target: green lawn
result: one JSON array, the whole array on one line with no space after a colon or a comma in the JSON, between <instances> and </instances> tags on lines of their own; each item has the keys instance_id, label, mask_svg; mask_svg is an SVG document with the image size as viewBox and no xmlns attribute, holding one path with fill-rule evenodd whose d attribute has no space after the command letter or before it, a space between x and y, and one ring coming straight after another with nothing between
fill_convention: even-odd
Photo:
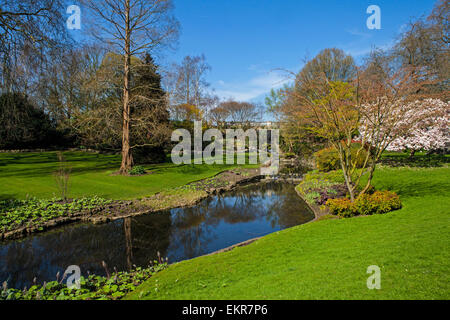
<instances>
[{"instance_id":1,"label":"green lawn","mask_svg":"<svg viewBox=\"0 0 450 320\"><path fill-rule=\"evenodd\" d=\"M237 167L228 165L184 165L178 166L170 163L143 166L153 174L141 176L122 176L112 175L120 166L120 156L80 152L65 152L64 157L72 169L70 184L69 197L77 198L85 196L97 196L110 199L129 199L148 196L165 189L181 186L191 182L213 176L225 170ZM46 152L42 153L0 153L0 200L15 198L16 199L23 199L29 196L40 198L50 198L59 196L53 173L58 168L57 156L56 152Z\"/></svg>"},{"instance_id":2,"label":"green lawn","mask_svg":"<svg viewBox=\"0 0 450 320\"><path fill-rule=\"evenodd\" d=\"M374 180L376 188L396 191L402 197L403 209L388 214L339 220L325 220L295 227L269 235L245 247L240 247L228 252L177 263L148 280L127 298L134 299L351 299L450 299L450 169L446 167L430 168L384 168L377 171ZM366 286L366 268L371 265L378 265L381 269L381 290L369 290Z\"/></svg>"}]
</instances>

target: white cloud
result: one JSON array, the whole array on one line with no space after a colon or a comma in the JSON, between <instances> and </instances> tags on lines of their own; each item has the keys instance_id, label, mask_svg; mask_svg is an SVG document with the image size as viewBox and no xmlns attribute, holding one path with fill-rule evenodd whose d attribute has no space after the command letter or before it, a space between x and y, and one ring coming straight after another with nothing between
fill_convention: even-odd
<instances>
[{"instance_id":1,"label":"white cloud","mask_svg":"<svg viewBox=\"0 0 450 320\"><path fill-rule=\"evenodd\" d=\"M372 37L372 33L360 31L356 29L352 29L350 30L346 30L346 32L354 36L360 37L360 38L364 39L368 39Z\"/></svg>"},{"instance_id":2,"label":"white cloud","mask_svg":"<svg viewBox=\"0 0 450 320\"><path fill-rule=\"evenodd\" d=\"M218 96L224 99L232 98L237 100L244 101L249 101L258 97L264 94L269 93L272 88L278 88L282 86L290 81L287 77L279 72L273 71L269 71L258 75L252 78L247 81L238 83L226 83L222 81L222 87L215 92Z\"/></svg>"},{"instance_id":3,"label":"white cloud","mask_svg":"<svg viewBox=\"0 0 450 320\"><path fill-rule=\"evenodd\" d=\"M376 46L377 45L373 45L361 47L349 47L343 50L347 53L351 55L356 58L362 57L368 54L375 49L387 50L391 48L395 42L391 41L385 44Z\"/></svg>"}]
</instances>

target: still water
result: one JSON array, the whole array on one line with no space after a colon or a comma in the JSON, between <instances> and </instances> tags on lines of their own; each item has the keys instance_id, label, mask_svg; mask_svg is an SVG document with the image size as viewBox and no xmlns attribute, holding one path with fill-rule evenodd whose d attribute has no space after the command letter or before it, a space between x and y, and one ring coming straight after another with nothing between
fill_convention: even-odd
<instances>
[{"instance_id":1,"label":"still water","mask_svg":"<svg viewBox=\"0 0 450 320\"><path fill-rule=\"evenodd\" d=\"M8 286L19 288L30 285L35 276L38 283L55 280L57 271L62 275L69 265L79 265L84 276L89 271L96 274L105 274L100 262L105 261L111 270L115 267L119 270L127 270L133 265L145 267L152 261L157 259L157 251L164 257L168 257L169 263L192 258L219 250L240 242L304 223L313 219L313 215L302 200L297 195L292 184L272 182L268 183L260 183L240 187L232 191L206 199L197 205L189 208L178 208L153 214L123 219L100 225L85 224L71 225L16 241L0 243L0 282L8 280Z\"/></svg>"}]
</instances>

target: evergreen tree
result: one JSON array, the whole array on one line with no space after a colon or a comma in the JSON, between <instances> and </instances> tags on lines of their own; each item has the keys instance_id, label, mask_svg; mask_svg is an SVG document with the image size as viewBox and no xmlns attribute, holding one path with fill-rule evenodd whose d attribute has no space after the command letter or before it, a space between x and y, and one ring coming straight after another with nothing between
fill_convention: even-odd
<instances>
[{"instance_id":1,"label":"evergreen tree","mask_svg":"<svg viewBox=\"0 0 450 320\"><path fill-rule=\"evenodd\" d=\"M165 160L164 144L168 141L169 133L169 115L166 104L166 94L162 88L161 81L161 76L158 72L158 69L151 55L147 52L142 60L135 65L132 69L131 110L131 144L137 146L133 148L133 156L136 162L152 162Z\"/></svg>"}]
</instances>

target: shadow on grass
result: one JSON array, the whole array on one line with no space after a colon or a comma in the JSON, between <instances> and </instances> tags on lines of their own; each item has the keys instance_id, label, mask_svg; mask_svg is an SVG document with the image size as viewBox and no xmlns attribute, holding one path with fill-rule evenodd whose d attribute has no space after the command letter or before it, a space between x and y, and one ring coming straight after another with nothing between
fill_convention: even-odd
<instances>
[{"instance_id":1,"label":"shadow on grass","mask_svg":"<svg viewBox=\"0 0 450 320\"><path fill-rule=\"evenodd\" d=\"M410 157L405 154L399 154L397 155L387 155L382 157L381 164L393 167L402 167L406 166L411 167L421 168L442 167L446 164L450 164L450 156L446 155L430 154L432 155L417 155Z\"/></svg>"},{"instance_id":2,"label":"shadow on grass","mask_svg":"<svg viewBox=\"0 0 450 320\"><path fill-rule=\"evenodd\" d=\"M51 175L59 166L56 152L47 152L45 153L32 153L10 154L4 154L0 155L0 177L37 177ZM79 174L117 169L120 165L120 160L118 156L105 155L76 152L65 152L64 156L66 160L66 164L71 167L72 174Z\"/></svg>"},{"instance_id":3,"label":"shadow on grass","mask_svg":"<svg viewBox=\"0 0 450 320\"><path fill-rule=\"evenodd\" d=\"M413 181L406 183L400 184L394 181L387 183L383 183L383 189L391 190L397 192L400 196L411 197L421 197L429 195L437 195L441 194L447 190L450 190L450 182L439 182L427 181L426 183L414 182Z\"/></svg>"},{"instance_id":4,"label":"shadow on grass","mask_svg":"<svg viewBox=\"0 0 450 320\"><path fill-rule=\"evenodd\" d=\"M47 152L43 153L26 153L14 154L12 153L0 154L0 178L10 178L14 177L21 178L36 178L50 176L57 170L59 164L56 152ZM117 171L120 166L120 156L78 152L63 152L66 162L71 169L71 175L77 175L109 171ZM156 173L163 173L169 170L184 175L198 175L213 169L225 170L230 167L227 165L189 165L185 164L181 165L177 165L170 162L144 165L147 170Z\"/></svg>"},{"instance_id":5,"label":"shadow on grass","mask_svg":"<svg viewBox=\"0 0 450 320\"><path fill-rule=\"evenodd\" d=\"M23 168L15 168L8 170L8 166L5 170L0 170L0 177L24 177L29 178L46 176L51 175L58 167L57 162L54 165L42 167L32 167L34 166ZM88 173L99 172L109 170L117 169L120 167L115 163L106 163L94 166L76 167L71 167L71 174L74 175ZM67 165L71 166L70 161Z\"/></svg>"}]
</instances>

